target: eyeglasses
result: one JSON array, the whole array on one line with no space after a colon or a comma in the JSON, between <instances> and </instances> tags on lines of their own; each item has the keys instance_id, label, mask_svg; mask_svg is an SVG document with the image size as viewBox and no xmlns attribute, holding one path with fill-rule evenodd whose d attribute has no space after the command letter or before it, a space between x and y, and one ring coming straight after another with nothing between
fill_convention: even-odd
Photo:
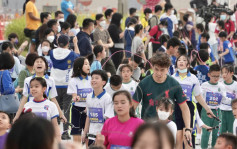
<instances>
[{"instance_id":1,"label":"eyeglasses","mask_svg":"<svg viewBox=\"0 0 237 149\"><path fill-rule=\"evenodd\" d=\"M220 76L211 76L209 77L216 78L220 78Z\"/></svg>"}]
</instances>

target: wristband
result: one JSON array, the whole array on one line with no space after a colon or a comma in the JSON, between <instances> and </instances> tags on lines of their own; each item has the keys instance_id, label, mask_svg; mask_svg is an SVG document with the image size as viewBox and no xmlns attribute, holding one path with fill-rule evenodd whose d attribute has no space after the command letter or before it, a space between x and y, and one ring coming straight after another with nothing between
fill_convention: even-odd
<instances>
[{"instance_id":1,"label":"wristband","mask_svg":"<svg viewBox=\"0 0 237 149\"><path fill-rule=\"evenodd\" d=\"M188 128L187 129L186 127L185 132L187 131L191 131L189 132L192 133L192 130Z\"/></svg>"}]
</instances>

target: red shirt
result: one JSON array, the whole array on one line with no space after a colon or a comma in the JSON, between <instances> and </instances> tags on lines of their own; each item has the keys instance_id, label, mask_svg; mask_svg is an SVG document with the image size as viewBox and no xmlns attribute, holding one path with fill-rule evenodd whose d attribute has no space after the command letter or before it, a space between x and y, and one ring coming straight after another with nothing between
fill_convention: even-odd
<instances>
[{"instance_id":1,"label":"red shirt","mask_svg":"<svg viewBox=\"0 0 237 149\"><path fill-rule=\"evenodd\" d=\"M225 23L225 30L229 36L230 32L235 31L235 26L233 21L229 20ZM215 34L216 32L217 34L221 31L218 31L216 28L215 30Z\"/></svg>"},{"instance_id":2,"label":"red shirt","mask_svg":"<svg viewBox=\"0 0 237 149\"><path fill-rule=\"evenodd\" d=\"M149 35L152 37L150 41L153 43L160 44L160 42L158 40L161 35L162 35L162 31L160 29L158 25L155 26L150 30ZM155 36L155 40L154 38Z\"/></svg>"}]
</instances>

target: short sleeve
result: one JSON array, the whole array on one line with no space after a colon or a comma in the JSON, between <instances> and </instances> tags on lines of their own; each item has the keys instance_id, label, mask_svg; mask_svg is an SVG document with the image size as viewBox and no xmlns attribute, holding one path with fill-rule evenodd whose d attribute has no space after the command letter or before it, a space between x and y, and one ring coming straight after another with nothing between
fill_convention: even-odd
<instances>
[{"instance_id":1,"label":"short sleeve","mask_svg":"<svg viewBox=\"0 0 237 149\"><path fill-rule=\"evenodd\" d=\"M27 76L27 72L26 71L28 70L22 70L19 75L18 78L18 84L20 87L21 88L25 87L24 86L24 82L25 78L29 77Z\"/></svg>"},{"instance_id":2,"label":"short sleeve","mask_svg":"<svg viewBox=\"0 0 237 149\"><path fill-rule=\"evenodd\" d=\"M30 90L29 92L30 88L30 87L27 81L29 79L26 78L24 82L23 95L26 97L28 97Z\"/></svg>"},{"instance_id":3,"label":"short sleeve","mask_svg":"<svg viewBox=\"0 0 237 149\"><path fill-rule=\"evenodd\" d=\"M138 103L140 103L143 98L143 90L142 85L143 84L139 83L136 88L135 92L133 96L133 100Z\"/></svg>"},{"instance_id":4,"label":"short sleeve","mask_svg":"<svg viewBox=\"0 0 237 149\"><path fill-rule=\"evenodd\" d=\"M110 118L114 117L114 111L112 99L110 95L108 94L107 98L105 102L105 110L104 119L105 117Z\"/></svg>"},{"instance_id":5,"label":"short sleeve","mask_svg":"<svg viewBox=\"0 0 237 149\"><path fill-rule=\"evenodd\" d=\"M59 113L57 108L55 104L56 103L51 102L51 103L50 107L51 105L50 111L50 115L51 119L58 117L59 117Z\"/></svg>"},{"instance_id":6,"label":"short sleeve","mask_svg":"<svg viewBox=\"0 0 237 149\"><path fill-rule=\"evenodd\" d=\"M186 102L187 98L182 89L182 88L178 82L177 83L176 82L174 86L176 86L175 89L175 98L178 104L182 104L182 103Z\"/></svg>"},{"instance_id":7,"label":"short sleeve","mask_svg":"<svg viewBox=\"0 0 237 149\"><path fill-rule=\"evenodd\" d=\"M31 13L29 12L33 13L34 9L33 3L31 1L29 4L29 1L26 5L26 9L25 9L27 13Z\"/></svg>"},{"instance_id":8,"label":"short sleeve","mask_svg":"<svg viewBox=\"0 0 237 149\"><path fill-rule=\"evenodd\" d=\"M196 77L194 78L195 80L195 85L193 90L194 92L194 96L198 96L202 93L200 84L198 79Z\"/></svg>"},{"instance_id":9,"label":"short sleeve","mask_svg":"<svg viewBox=\"0 0 237 149\"><path fill-rule=\"evenodd\" d=\"M75 93L77 94L76 80L73 78L69 80L69 86L68 84L67 94L71 95Z\"/></svg>"},{"instance_id":10,"label":"short sleeve","mask_svg":"<svg viewBox=\"0 0 237 149\"><path fill-rule=\"evenodd\" d=\"M54 79L51 79L52 83L51 90L50 88L49 95L49 99L55 98L57 96L57 92L55 83Z\"/></svg>"}]
</instances>

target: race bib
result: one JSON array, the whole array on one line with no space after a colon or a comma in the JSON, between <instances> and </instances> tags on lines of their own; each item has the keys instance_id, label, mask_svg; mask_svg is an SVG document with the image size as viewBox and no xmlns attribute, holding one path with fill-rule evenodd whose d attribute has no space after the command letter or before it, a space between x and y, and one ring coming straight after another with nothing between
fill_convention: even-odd
<instances>
[{"instance_id":1,"label":"race bib","mask_svg":"<svg viewBox=\"0 0 237 149\"><path fill-rule=\"evenodd\" d=\"M214 93L208 92L206 94L206 103L210 106L216 106L220 104L222 97L222 95L218 93Z\"/></svg>"},{"instance_id":2,"label":"race bib","mask_svg":"<svg viewBox=\"0 0 237 149\"><path fill-rule=\"evenodd\" d=\"M91 123L104 123L103 113L103 109L101 108L89 108L89 118Z\"/></svg>"},{"instance_id":3,"label":"race bib","mask_svg":"<svg viewBox=\"0 0 237 149\"><path fill-rule=\"evenodd\" d=\"M47 112L34 112L35 115L39 117L41 117L47 119Z\"/></svg>"},{"instance_id":4,"label":"race bib","mask_svg":"<svg viewBox=\"0 0 237 149\"><path fill-rule=\"evenodd\" d=\"M78 102L86 102L87 95L92 92L92 88L86 88L82 89L77 89L77 95L80 96L80 101Z\"/></svg>"},{"instance_id":5,"label":"race bib","mask_svg":"<svg viewBox=\"0 0 237 149\"><path fill-rule=\"evenodd\" d=\"M131 147L127 146L113 145L111 145L110 149L131 149Z\"/></svg>"},{"instance_id":6,"label":"race bib","mask_svg":"<svg viewBox=\"0 0 237 149\"><path fill-rule=\"evenodd\" d=\"M185 95L187 96L189 102L190 100L191 102L192 96L192 86L184 84L180 84L182 88Z\"/></svg>"}]
</instances>

